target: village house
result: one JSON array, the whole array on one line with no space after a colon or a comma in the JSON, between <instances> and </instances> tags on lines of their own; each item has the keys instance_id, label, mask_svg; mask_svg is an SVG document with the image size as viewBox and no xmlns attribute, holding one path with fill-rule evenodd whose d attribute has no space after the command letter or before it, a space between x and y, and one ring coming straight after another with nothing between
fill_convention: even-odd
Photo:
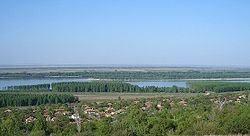
<instances>
[{"instance_id":1,"label":"village house","mask_svg":"<svg viewBox=\"0 0 250 136\"><path fill-rule=\"evenodd\" d=\"M43 112L43 116L45 116L49 115L49 114L48 110L44 110Z\"/></svg>"},{"instance_id":2,"label":"village house","mask_svg":"<svg viewBox=\"0 0 250 136\"><path fill-rule=\"evenodd\" d=\"M122 114L126 112L126 110L124 109L122 109L115 111L114 110L112 107L108 107L105 111L106 112L100 112L96 113L97 118L106 117L111 117L118 114Z\"/></svg>"},{"instance_id":3,"label":"village house","mask_svg":"<svg viewBox=\"0 0 250 136\"><path fill-rule=\"evenodd\" d=\"M64 115L63 112L58 111L54 113L54 116L58 117L59 116L63 116Z\"/></svg>"},{"instance_id":4,"label":"village house","mask_svg":"<svg viewBox=\"0 0 250 136\"><path fill-rule=\"evenodd\" d=\"M205 95L208 96L212 94L213 94L215 93L211 91L207 91L206 90Z\"/></svg>"},{"instance_id":5,"label":"village house","mask_svg":"<svg viewBox=\"0 0 250 136\"><path fill-rule=\"evenodd\" d=\"M48 121L46 122L51 121L51 116L49 115L45 117L45 120Z\"/></svg>"},{"instance_id":6,"label":"village house","mask_svg":"<svg viewBox=\"0 0 250 136\"><path fill-rule=\"evenodd\" d=\"M116 114L121 114L126 112L126 110L124 109L120 109L116 111Z\"/></svg>"},{"instance_id":7,"label":"village house","mask_svg":"<svg viewBox=\"0 0 250 136\"><path fill-rule=\"evenodd\" d=\"M235 102L237 103L241 103L241 99L239 98L237 98Z\"/></svg>"},{"instance_id":8,"label":"village house","mask_svg":"<svg viewBox=\"0 0 250 136\"><path fill-rule=\"evenodd\" d=\"M63 108L61 108L53 110L55 111L54 116L56 117L66 115L67 110L66 112Z\"/></svg>"},{"instance_id":9,"label":"village house","mask_svg":"<svg viewBox=\"0 0 250 136\"><path fill-rule=\"evenodd\" d=\"M51 121L51 116L50 116L48 111L46 109L43 113L43 117L44 116L46 121Z\"/></svg>"},{"instance_id":10,"label":"village house","mask_svg":"<svg viewBox=\"0 0 250 136\"><path fill-rule=\"evenodd\" d=\"M184 106L187 106L188 102L183 99L178 103Z\"/></svg>"},{"instance_id":11,"label":"village house","mask_svg":"<svg viewBox=\"0 0 250 136\"><path fill-rule=\"evenodd\" d=\"M96 113L96 115L98 118L105 117L105 112L100 112Z\"/></svg>"},{"instance_id":12,"label":"village house","mask_svg":"<svg viewBox=\"0 0 250 136\"><path fill-rule=\"evenodd\" d=\"M57 121L59 119L56 117L52 117L51 120L51 122Z\"/></svg>"},{"instance_id":13,"label":"village house","mask_svg":"<svg viewBox=\"0 0 250 136\"><path fill-rule=\"evenodd\" d=\"M205 95L207 96L211 94L210 92L206 92Z\"/></svg>"},{"instance_id":14,"label":"village house","mask_svg":"<svg viewBox=\"0 0 250 136\"><path fill-rule=\"evenodd\" d=\"M176 103L173 101L174 100L170 101L170 106L172 106Z\"/></svg>"},{"instance_id":15,"label":"village house","mask_svg":"<svg viewBox=\"0 0 250 136\"><path fill-rule=\"evenodd\" d=\"M72 114L70 117L70 118L75 120L80 118L79 115L75 114Z\"/></svg>"},{"instance_id":16,"label":"village house","mask_svg":"<svg viewBox=\"0 0 250 136\"><path fill-rule=\"evenodd\" d=\"M214 102L215 104L219 104L219 100L215 100Z\"/></svg>"},{"instance_id":17,"label":"village house","mask_svg":"<svg viewBox=\"0 0 250 136\"><path fill-rule=\"evenodd\" d=\"M93 109L95 108L93 108L87 107L89 108L85 108L84 113L87 114L93 114L97 112Z\"/></svg>"},{"instance_id":18,"label":"village house","mask_svg":"<svg viewBox=\"0 0 250 136\"><path fill-rule=\"evenodd\" d=\"M151 101L147 101L145 104L146 108L149 109L152 107L152 102Z\"/></svg>"},{"instance_id":19,"label":"village house","mask_svg":"<svg viewBox=\"0 0 250 136\"><path fill-rule=\"evenodd\" d=\"M110 113L115 110L114 109L113 107L109 107L105 109L105 111Z\"/></svg>"},{"instance_id":20,"label":"village house","mask_svg":"<svg viewBox=\"0 0 250 136\"><path fill-rule=\"evenodd\" d=\"M34 122L36 119L35 117L31 116L27 118L26 117L25 122L26 124Z\"/></svg>"},{"instance_id":21,"label":"village house","mask_svg":"<svg viewBox=\"0 0 250 136\"><path fill-rule=\"evenodd\" d=\"M65 111L64 110L63 115L70 115L72 113L69 111Z\"/></svg>"},{"instance_id":22,"label":"village house","mask_svg":"<svg viewBox=\"0 0 250 136\"><path fill-rule=\"evenodd\" d=\"M150 109L152 106L152 102L151 101L147 101L142 108L142 110L145 110L143 111Z\"/></svg>"},{"instance_id":23,"label":"village house","mask_svg":"<svg viewBox=\"0 0 250 136\"><path fill-rule=\"evenodd\" d=\"M8 113L13 112L9 109L8 109L4 111L4 113Z\"/></svg>"},{"instance_id":24,"label":"village house","mask_svg":"<svg viewBox=\"0 0 250 136\"><path fill-rule=\"evenodd\" d=\"M114 113L116 112L112 112L108 113L110 112L105 112L105 116L107 117L111 117L116 114Z\"/></svg>"},{"instance_id":25,"label":"village house","mask_svg":"<svg viewBox=\"0 0 250 136\"><path fill-rule=\"evenodd\" d=\"M133 102L135 103L133 104L137 104L141 102L140 101L139 99L135 99Z\"/></svg>"},{"instance_id":26,"label":"village house","mask_svg":"<svg viewBox=\"0 0 250 136\"><path fill-rule=\"evenodd\" d=\"M246 95L245 94L243 94L237 97L240 99L246 99Z\"/></svg>"},{"instance_id":27,"label":"village house","mask_svg":"<svg viewBox=\"0 0 250 136\"><path fill-rule=\"evenodd\" d=\"M108 107L112 107L112 103L108 103L108 105L107 103Z\"/></svg>"},{"instance_id":28,"label":"village house","mask_svg":"<svg viewBox=\"0 0 250 136\"><path fill-rule=\"evenodd\" d=\"M161 102L160 101L157 105L157 107L160 111L161 110L165 107L163 107Z\"/></svg>"},{"instance_id":29,"label":"village house","mask_svg":"<svg viewBox=\"0 0 250 136\"><path fill-rule=\"evenodd\" d=\"M111 117L112 116L111 113L105 113L105 117Z\"/></svg>"}]
</instances>

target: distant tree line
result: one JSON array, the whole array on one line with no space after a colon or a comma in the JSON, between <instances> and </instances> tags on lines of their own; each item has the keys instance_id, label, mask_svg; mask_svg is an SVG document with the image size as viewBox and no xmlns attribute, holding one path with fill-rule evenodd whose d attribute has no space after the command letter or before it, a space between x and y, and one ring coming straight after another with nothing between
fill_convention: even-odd
<instances>
[{"instance_id":1,"label":"distant tree line","mask_svg":"<svg viewBox=\"0 0 250 136\"><path fill-rule=\"evenodd\" d=\"M172 86L174 87L156 87L154 86L140 87L136 85L132 85L128 83L118 82L108 82L102 81L104 82L65 82L48 84L32 85L12 86L7 87L7 90L4 91L19 91L17 92L24 91L22 92L29 91L34 91L32 92L41 91L50 91L52 90L58 92L169 92L174 93L183 92L187 91L187 89L182 87Z\"/></svg>"},{"instance_id":2,"label":"distant tree line","mask_svg":"<svg viewBox=\"0 0 250 136\"><path fill-rule=\"evenodd\" d=\"M63 92L140 92L141 88L140 87L135 85L131 85L127 83L113 82L64 82L60 83L52 83L53 89L54 91Z\"/></svg>"},{"instance_id":3,"label":"distant tree line","mask_svg":"<svg viewBox=\"0 0 250 136\"><path fill-rule=\"evenodd\" d=\"M13 86L9 86L8 85L7 90L11 90L20 91L20 90L27 91L49 91L50 89L50 84L39 84L37 85L25 85Z\"/></svg>"},{"instance_id":4,"label":"distant tree line","mask_svg":"<svg viewBox=\"0 0 250 136\"><path fill-rule=\"evenodd\" d=\"M158 80L177 79L194 79L207 78L205 79L214 78L250 78L250 72L210 72L192 71L180 72L176 71L162 72L155 71L151 72L128 71L112 71L108 72L94 71L86 71L82 72L60 72L40 73L0 73L0 77L9 78L40 78L57 77L61 77L66 78L64 77L85 78L89 78L104 79L121 80L125 81L132 80Z\"/></svg>"},{"instance_id":5,"label":"distant tree line","mask_svg":"<svg viewBox=\"0 0 250 136\"><path fill-rule=\"evenodd\" d=\"M100 81L96 82L66 82L47 84L36 85L32 85L14 86L8 87L7 91L51 91L52 87L52 91L59 92L156 92L177 93L191 92L194 93L203 93L209 91L218 93L225 92L243 91L250 90L250 83L232 82L214 82L210 81L196 82L188 82L187 84L188 88L174 86L170 87L158 87L152 86L140 87L137 85L132 85L128 83L123 82L107 81Z\"/></svg>"},{"instance_id":6,"label":"distant tree line","mask_svg":"<svg viewBox=\"0 0 250 136\"><path fill-rule=\"evenodd\" d=\"M29 106L46 104L50 104L67 103L72 103L77 101L78 99L72 95L66 94L23 94L5 93L0 93L0 107L13 106Z\"/></svg>"},{"instance_id":7,"label":"distant tree line","mask_svg":"<svg viewBox=\"0 0 250 136\"><path fill-rule=\"evenodd\" d=\"M221 92L226 92L243 91L250 90L250 83L236 82L189 82L187 83L191 91L192 90L194 92L204 92L208 91L220 93Z\"/></svg>"},{"instance_id":8,"label":"distant tree line","mask_svg":"<svg viewBox=\"0 0 250 136\"><path fill-rule=\"evenodd\" d=\"M63 92L173 92L171 93L183 92L187 90L186 88L176 87L177 86L169 87L156 87L152 86L144 87L140 87L136 85L132 85L128 83L116 82L64 82L62 83L53 83L52 86L54 91Z\"/></svg>"}]
</instances>

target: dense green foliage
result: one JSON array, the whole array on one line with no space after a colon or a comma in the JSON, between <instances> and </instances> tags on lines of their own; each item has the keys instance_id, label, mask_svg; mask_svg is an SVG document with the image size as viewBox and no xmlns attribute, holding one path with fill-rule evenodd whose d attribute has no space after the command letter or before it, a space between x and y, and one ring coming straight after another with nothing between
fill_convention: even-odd
<instances>
[{"instance_id":1,"label":"dense green foliage","mask_svg":"<svg viewBox=\"0 0 250 136\"><path fill-rule=\"evenodd\" d=\"M60 72L40 73L0 73L0 77L5 78L38 78L59 77L68 77L89 78L103 79L124 80L157 80L178 79L199 79L203 78L207 79L212 78L250 78L250 72L211 72L191 71L184 72L174 71L164 72L154 71L150 72L124 71L112 71L108 72L94 71L86 71L84 72Z\"/></svg>"},{"instance_id":2,"label":"dense green foliage","mask_svg":"<svg viewBox=\"0 0 250 136\"><path fill-rule=\"evenodd\" d=\"M139 86L131 85L127 83L113 82L65 82L61 83L53 83L52 86L53 86L53 90L61 92L140 92L140 88Z\"/></svg>"},{"instance_id":3,"label":"dense green foliage","mask_svg":"<svg viewBox=\"0 0 250 136\"><path fill-rule=\"evenodd\" d=\"M158 87L152 86L140 87L137 85L132 85L128 83L120 82L100 81L102 82L70 82L52 83L51 87L50 85L51 84L31 85L15 86L11 86L7 88L7 91L48 91L52 90L50 88L54 91L59 92L161 92L176 93L191 92L198 93L211 92L215 92L217 93L226 92L243 91L250 90L250 83L238 82L216 82L212 81L194 82L188 82L187 84L188 88L174 86L172 87Z\"/></svg>"},{"instance_id":4,"label":"dense green foliage","mask_svg":"<svg viewBox=\"0 0 250 136\"><path fill-rule=\"evenodd\" d=\"M185 92L186 90L185 88L177 87L176 86L172 87L155 87L151 86L147 87L140 87L136 85L132 85L128 83L116 82L64 82L62 83L53 83L52 86L54 91L63 92Z\"/></svg>"},{"instance_id":5,"label":"dense green foliage","mask_svg":"<svg viewBox=\"0 0 250 136\"><path fill-rule=\"evenodd\" d=\"M44 111L47 111L51 115L55 114L58 108L70 111L73 115L73 107L66 105L39 107L36 108L34 114L34 109L12 109L6 113L6 109L0 109L0 136L25 135L47 136L51 135L90 136L151 136L182 135L233 135L250 134L250 104L247 98L241 100L241 102L229 101L225 104L222 110L218 108L218 103L214 102L221 97L225 97L228 100L232 100L242 95L247 95L247 93L231 93L233 94L225 93L225 94L205 96L198 96L185 99L188 103L186 106L179 104L180 99L176 98L166 98L150 99L154 105L150 109L144 110L141 108L147 100L141 99L139 103L136 104L129 100L120 102L118 101L113 102L114 106L119 105L122 107L129 107L124 114L122 114L112 117L95 118L90 114L86 114L82 111L82 107L87 104L88 105L95 108L102 107L106 102L98 105L96 102L86 103L79 103L78 108L81 119L81 132L77 132L77 127L75 121L69 118L70 115L57 115L55 121L46 121L43 115ZM164 109L160 110L156 108L154 103L160 102L159 101L163 102ZM25 120L29 117L34 117L37 119L25 124Z\"/></svg>"},{"instance_id":6,"label":"dense green foliage","mask_svg":"<svg viewBox=\"0 0 250 136\"><path fill-rule=\"evenodd\" d=\"M226 92L243 91L250 90L250 83L236 82L189 82L188 84L189 88L195 92L203 92L210 91L219 93L222 92Z\"/></svg>"},{"instance_id":7,"label":"dense green foliage","mask_svg":"<svg viewBox=\"0 0 250 136\"><path fill-rule=\"evenodd\" d=\"M49 91L50 89L50 84L40 84L36 85L27 85L13 86L9 86L5 89L9 90L22 91Z\"/></svg>"},{"instance_id":8,"label":"dense green foliage","mask_svg":"<svg viewBox=\"0 0 250 136\"><path fill-rule=\"evenodd\" d=\"M46 104L50 104L65 103L70 102L68 103L76 102L77 100L77 98L71 95L65 94L23 94L5 93L0 93L0 107L13 106L28 106Z\"/></svg>"}]
</instances>

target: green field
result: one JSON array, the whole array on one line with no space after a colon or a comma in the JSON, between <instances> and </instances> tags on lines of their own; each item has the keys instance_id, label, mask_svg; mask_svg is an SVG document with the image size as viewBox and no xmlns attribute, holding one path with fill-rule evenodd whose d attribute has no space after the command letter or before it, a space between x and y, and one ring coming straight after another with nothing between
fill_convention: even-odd
<instances>
[{"instance_id":1,"label":"green field","mask_svg":"<svg viewBox=\"0 0 250 136\"><path fill-rule=\"evenodd\" d=\"M196 93L70 93L78 97L80 101L90 101L107 100L114 100L118 99L119 96L121 99L125 99L125 100L129 99L133 99L140 98L138 99L145 98L155 98L166 97L170 97L181 98L195 96L200 94Z\"/></svg>"},{"instance_id":2,"label":"green field","mask_svg":"<svg viewBox=\"0 0 250 136\"><path fill-rule=\"evenodd\" d=\"M78 97L79 100L82 101L90 101L109 100L116 100L120 97L122 99L128 100L129 99L134 99L139 98L137 99L146 98L156 98L167 97L182 98L186 98L199 95L201 95L204 93L115 93L109 92L111 93L106 93L100 92L102 93L86 92L28 92L30 93L24 92L9 92L7 93L18 94L69 94ZM0 92L0 94L3 93L5 92Z\"/></svg>"}]
</instances>

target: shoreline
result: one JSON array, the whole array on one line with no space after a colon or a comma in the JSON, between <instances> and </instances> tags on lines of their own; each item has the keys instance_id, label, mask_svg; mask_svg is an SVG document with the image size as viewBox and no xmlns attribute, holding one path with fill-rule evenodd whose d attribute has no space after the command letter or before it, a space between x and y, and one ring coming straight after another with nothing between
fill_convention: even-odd
<instances>
[{"instance_id":1,"label":"shoreline","mask_svg":"<svg viewBox=\"0 0 250 136\"><path fill-rule=\"evenodd\" d=\"M59 79L57 80L64 79L77 79L82 80L99 81L115 81L132 82L160 82L169 81L173 82L184 81L249 81L250 79L250 78L201 78L191 79L193 78L187 79L162 79L156 80L138 79L125 80L121 79L107 79L89 78L80 78L77 76L52 76L54 77L50 77L32 78L24 78L6 77L0 77L0 80L29 80L40 79L38 80L47 79Z\"/></svg>"}]
</instances>

